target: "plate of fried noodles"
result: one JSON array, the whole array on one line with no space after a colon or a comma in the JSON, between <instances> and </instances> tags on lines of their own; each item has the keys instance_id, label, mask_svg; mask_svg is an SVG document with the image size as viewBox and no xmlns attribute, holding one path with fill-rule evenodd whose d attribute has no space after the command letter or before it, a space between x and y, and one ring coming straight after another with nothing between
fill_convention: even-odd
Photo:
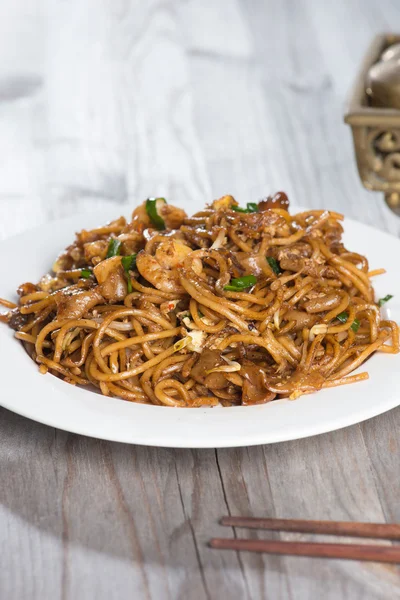
<instances>
[{"instance_id":1,"label":"plate of fried noodles","mask_svg":"<svg viewBox=\"0 0 400 600\"><path fill-rule=\"evenodd\" d=\"M199 207L191 214L163 198L147 198L128 218L105 214L86 214L46 225L3 242L0 270L0 360L2 380L1 404L8 409L45 424L89 436L130 443L175 447L231 447L283 441L326 432L365 420L400 404L400 365L398 320L400 316L399 239L348 219L333 210L290 210L286 193L280 192L242 206L230 194Z\"/></svg>"}]
</instances>

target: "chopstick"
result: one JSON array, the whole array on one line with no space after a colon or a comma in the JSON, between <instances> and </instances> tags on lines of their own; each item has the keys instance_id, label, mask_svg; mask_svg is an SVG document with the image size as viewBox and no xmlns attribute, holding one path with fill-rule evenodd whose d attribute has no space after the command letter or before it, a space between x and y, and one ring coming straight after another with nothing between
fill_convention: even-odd
<instances>
[{"instance_id":1,"label":"chopstick","mask_svg":"<svg viewBox=\"0 0 400 600\"><path fill-rule=\"evenodd\" d=\"M391 563L400 563L400 546L387 546L372 544L365 544L317 543L313 542L242 539L213 538L210 542L210 546L215 549L241 550L271 554L289 555L346 559L351 560L373 561ZM226 526L243 527L276 531L295 532L369 538L378 538L392 540L400 540L400 524L392 524L298 520L227 516L221 519L221 524Z\"/></svg>"},{"instance_id":2,"label":"chopstick","mask_svg":"<svg viewBox=\"0 0 400 600\"><path fill-rule=\"evenodd\" d=\"M221 524L225 526L242 527L254 529L263 529L273 531L297 532L304 533L373 538L393 540L400 540L400 524L363 523L359 522L327 521L263 518L227 516L221 519Z\"/></svg>"},{"instance_id":3,"label":"chopstick","mask_svg":"<svg viewBox=\"0 0 400 600\"><path fill-rule=\"evenodd\" d=\"M332 558L393 563L400 563L400 548L387 546L350 544L332 544L303 542L281 541L272 541L241 539L235 539L215 538L210 541L210 546L215 549L243 550L253 552L272 554Z\"/></svg>"}]
</instances>

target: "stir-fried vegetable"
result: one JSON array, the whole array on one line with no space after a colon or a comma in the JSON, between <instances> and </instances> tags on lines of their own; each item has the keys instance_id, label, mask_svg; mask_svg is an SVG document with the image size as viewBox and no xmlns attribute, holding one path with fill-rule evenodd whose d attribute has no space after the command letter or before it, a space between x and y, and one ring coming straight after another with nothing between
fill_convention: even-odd
<instances>
[{"instance_id":1,"label":"stir-fried vegetable","mask_svg":"<svg viewBox=\"0 0 400 600\"><path fill-rule=\"evenodd\" d=\"M129 271L134 269L136 266L136 258L137 254L135 252L134 254L127 256L123 256L121 259L121 263L124 269L126 275L127 281L127 288L129 295L133 290L131 281L131 277Z\"/></svg>"},{"instance_id":2,"label":"stir-fried vegetable","mask_svg":"<svg viewBox=\"0 0 400 600\"><path fill-rule=\"evenodd\" d=\"M92 272L89 268L83 268L80 275L82 278L87 279L91 277L93 273Z\"/></svg>"},{"instance_id":3,"label":"stir-fried vegetable","mask_svg":"<svg viewBox=\"0 0 400 600\"><path fill-rule=\"evenodd\" d=\"M179 351L186 347L186 346L192 342L192 338L190 333L186 337L179 340L174 344L174 351Z\"/></svg>"},{"instance_id":4,"label":"stir-fried vegetable","mask_svg":"<svg viewBox=\"0 0 400 600\"><path fill-rule=\"evenodd\" d=\"M266 257L269 265L273 271L277 276L282 273L278 261L273 257Z\"/></svg>"},{"instance_id":5,"label":"stir-fried vegetable","mask_svg":"<svg viewBox=\"0 0 400 600\"><path fill-rule=\"evenodd\" d=\"M106 258L110 258L116 256L120 254L121 246L121 241L117 239L113 238L111 238L109 242Z\"/></svg>"},{"instance_id":6,"label":"stir-fried vegetable","mask_svg":"<svg viewBox=\"0 0 400 600\"><path fill-rule=\"evenodd\" d=\"M229 291L239 292L251 287L257 283L257 278L253 275L244 276L239 278L234 278L231 280L229 285L224 286L224 290Z\"/></svg>"},{"instance_id":7,"label":"stir-fried vegetable","mask_svg":"<svg viewBox=\"0 0 400 600\"><path fill-rule=\"evenodd\" d=\"M385 296L385 297L378 300L378 304L380 307L387 302L393 298L393 295L389 294Z\"/></svg>"},{"instance_id":8,"label":"stir-fried vegetable","mask_svg":"<svg viewBox=\"0 0 400 600\"><path fill-rule=\"evenodd\" d=\"M127 273L129 270L133 270L136 266L136 258L137 254L135 253L133 254L128 256L124 256L121 258L121 262L124 269Z\"/></svg>"},{"instance_id":9,"label":"stir-fried vegetable","mask_svg":"<svg viewBox=\"0 0 400 600\"><path fill-rule=\"evenodd\" d=\"M336 317L340 322L345 323L347 322L349 316L347 312L343 312L339 314ZM351 329L355 332L357 332L360 326L360 321L356 317L353 322L351 326Z\"/></svg>"},{"instance_id":10,"label":"stir-fried vegetable","mask_svg":"<svg viewBox=\"0 0 400 600\"><path fill-rule=\"evenodd\" d=\"M249 213L258 212L258 204L256 203L247 203L247 208L242 208L238 206L233 206L231 207L234 211L242 213Z\"/></svg>"},{"instance_id":11,"label":"stir-fried vegetable","mask_svg":"<svg viewBox=\"0 0 400 600\"><path fill-rule=\"evenodd\" d=\"M158 198L148 198L146 201L146 211L152 223L156 229L161 230L165 230L165 224L164 220L160 215L160 209L163 204L167 204L165 198L160 197Z\"/></svg>"},{"instance_id":12,"label":"stir-fried vegetable","mask_svg":"<svg viewBox=\"0 0 400 600\"><path fill-rule=\"evenodd\" d=\"M336 317L340 322L345 323L347 322L348 318L348 313L344 312L341 313L336 316Z\"/></svg>"}]
</instances>

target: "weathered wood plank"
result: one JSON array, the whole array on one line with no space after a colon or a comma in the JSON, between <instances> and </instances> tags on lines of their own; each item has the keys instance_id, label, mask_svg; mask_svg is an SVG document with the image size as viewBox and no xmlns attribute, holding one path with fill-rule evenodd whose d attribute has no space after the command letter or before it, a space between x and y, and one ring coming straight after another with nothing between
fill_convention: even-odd
<instances>
[{"instance_id":1,"label":"weathered wood plank","mask_svg":"<svg viewBox=\"0 0 400 600\"><path fill-rule=\"evenodd\" d=\"M367 452L364 446L359 426L355 426L341 431L300 441L257 448L218 451L223 482L230 513L290 518L304 517L309 519L366 520L381 522L385 521L385 515L379 496ZM385 598L397 593L399 582L399 571L395 568L388 569L369 565L354 565L341 561L331 563L321 560L298 561L291 558L271 557L243 554L242 559L247 577L252 586L252 597L264 597L266 590L273 588L276 598L301 597L353 598L363 593L369 598ZM271 537L271 533L251 532L237 529L237 535L245 537ZM293 539L293 534L282 534L282 539Z\"/></svg>"}]
</instances>

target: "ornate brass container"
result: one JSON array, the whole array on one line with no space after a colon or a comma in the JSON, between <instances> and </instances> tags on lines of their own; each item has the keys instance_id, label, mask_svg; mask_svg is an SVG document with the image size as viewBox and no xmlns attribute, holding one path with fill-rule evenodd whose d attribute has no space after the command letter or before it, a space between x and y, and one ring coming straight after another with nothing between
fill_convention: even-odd
<instances>
[{"instance_id":1,"label":"ornate brass container","mask_svg":"<svg viewBox=\"0 0 400 600\"><path fill-rule=\"evenodd\" d=\"M400 110L392 108L373 107L367 94L367 77L370 67L380 59L382 53L388 46L400 42L400 35L388 34L381 34L375 38L368 49L351 93L344 120L351 126L358 169L363 185L370 190L383 191L388 205L396 214L400 215ZM389 86L388 93L393 92Z\"/></svg>"}]
</instances>

